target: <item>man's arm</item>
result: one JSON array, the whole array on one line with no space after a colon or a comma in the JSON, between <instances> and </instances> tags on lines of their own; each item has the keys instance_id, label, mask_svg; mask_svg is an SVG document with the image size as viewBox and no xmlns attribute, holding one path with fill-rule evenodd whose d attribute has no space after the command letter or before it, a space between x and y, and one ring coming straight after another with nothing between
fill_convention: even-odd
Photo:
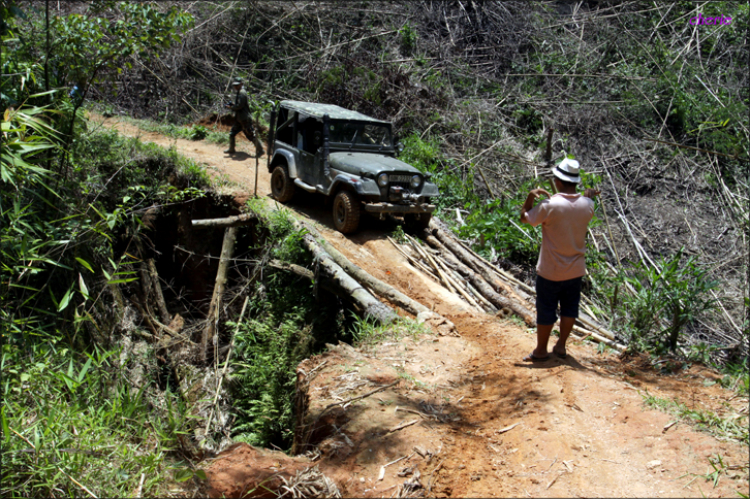
<instances>
[{"instance_id":1,"label":"man's arm","mask_svg":"<svg viewBox=\"0 0 750 499\"><path fill-rule=\"evenodd\" d=\"M244 108L248 106L248 99L247 94L243 92L239 92L235 104L231 106L232 111L240 111Z\"/></svg>"},{"instance_id":2,"label":"man's arm","mask_svg":"<svg viewBox=\"0 0 750 499\"><path fill-rule=\"evenodd\" d=\"M583 196L592 199L600 195L601 191L592 188L588 188L584 190Z\"/></svg>"},{"instance_id":3,"label":"man's arm","mask_svg":"<svg viewBox=\"0 0 750 499\"><path fill-rule=\"evenodd\" d=\"M549 198L552 196L546 190L539 188L530 191L524 204L521 209L520 220L524 223L529 223L527 216L527 212L531 210L533 207L535 200L543 195Z\"/></svg>"}]
</instances>

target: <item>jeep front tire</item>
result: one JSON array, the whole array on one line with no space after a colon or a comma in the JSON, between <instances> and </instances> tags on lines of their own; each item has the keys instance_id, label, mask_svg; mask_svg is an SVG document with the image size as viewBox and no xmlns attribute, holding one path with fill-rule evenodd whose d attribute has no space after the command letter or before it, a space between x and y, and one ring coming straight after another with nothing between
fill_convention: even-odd
<instances>
[{"instance_id":1,"label":"jeep front tire","mask_svg":"<svg viewBox=\"0 0 750 499\"><path fill-rule=\"evenodd\" d=\"M295 192L295 186L288 173L287 167L283 165L279 165L274 168L271 177L271 186L272 196L279 202L285 203L291 200Z\"/></svg>"},{"instance_id":2,"label":"jeep front tire","mask_svg":"<svg viewBox=\"0 0 750 499\"><path fill-rule=\"evenodd\" d=\"M340 191L336 196L333 203L333 220L336 229L344 234L348 234L354 232L358 226L360 218L360 204L353 193L346 191Z\"/></svg>"}]
</instances>

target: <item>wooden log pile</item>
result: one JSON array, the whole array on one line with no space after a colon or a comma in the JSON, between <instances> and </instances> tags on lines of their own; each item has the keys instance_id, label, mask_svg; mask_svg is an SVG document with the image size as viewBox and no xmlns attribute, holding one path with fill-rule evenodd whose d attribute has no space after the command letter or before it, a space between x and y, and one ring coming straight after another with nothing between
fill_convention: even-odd
<instances>
[{"instance_id":1,"label":"wooden log pile","mask_svg":"<svg viewBox=\"0 0 750 499\"><path fill-rule=\"evenodd\" d=\"M438 220L432 219L429 228L419 234L421 241L406 234L404 244L400 244L389 237L390 241L412 266L464 300L472 310L503 316L513 314L524 320L529 327L535 327L535 290L503 270L493 266L460 240ZM573 338L582 339L588 338L622 352L626 347L615 341L615 335L599 324L582 310L573 330ZM582 309L588 310L585 304L588 299L584 296Z\"/></svg>"}]
</instances>

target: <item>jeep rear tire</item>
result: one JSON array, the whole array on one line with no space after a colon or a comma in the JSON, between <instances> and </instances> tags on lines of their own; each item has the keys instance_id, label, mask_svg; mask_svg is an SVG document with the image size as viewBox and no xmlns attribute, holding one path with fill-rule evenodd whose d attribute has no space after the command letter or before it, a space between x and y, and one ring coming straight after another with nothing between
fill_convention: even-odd
<instances>
[{"instance_id":1,"label":"jeep rear tire","mask_svg":"<svg viewBox=\"0 0 750 499\"><path fill-rule=\"evenodd\" d=\"M289 176L287 167L284 165L279 165L274 168L271 177L271 186L272 196L279 202L285 203L291 200L295 192L295 186L292 180Z\"/></svg>"},{"instance_id":2,"label":"jeep rear tire","mask_svg":"<svg viewBox=\"0 0 750 499\"><path fill-rule=\"evenodd\" d=\"M333 220L336 229L344 234L348 234L354 232L358 226L360 218L360 204L353 193L346 191L340 191L336 196L333 203Z\"/></svg>"}]
</instances>

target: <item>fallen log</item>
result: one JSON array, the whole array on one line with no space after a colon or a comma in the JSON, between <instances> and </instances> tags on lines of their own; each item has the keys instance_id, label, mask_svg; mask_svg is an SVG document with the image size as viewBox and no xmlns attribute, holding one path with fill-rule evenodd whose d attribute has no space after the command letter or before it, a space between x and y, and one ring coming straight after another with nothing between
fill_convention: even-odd
<instances>
[{"instance_id":1,"label":"fallen log","mask_svg":"<svg viewBox=\"0 0 750 499\"><path fill-rule=\"evenodd\" d=\"M530 326L535 326L536 322L533 314L527 308L517 301L501 295L494 290L479 274L463 262L459 260L450 249L434 236L430 235L425 237L426 242L439 251L444 260L469 282L496 308L507 308L520 317Z\"/></svg>"},{"instance_id":2,"label":"fallen log","mask_svg":"<svg viewBox=\"0 0 750 499\"><path fill-rule=\"evenodd\" d=\"M423 321L434 317L438 318L440 316L425 306L407 296L385 282L381 281L354 264L328 242L312 227L307 224L299 223L300 226L305 228L310 235L315 235L323 248L341 268L359 282L367 287L375 293L408 312L416 316L418 321ZM453 324L444 319L450 328L454 329Z\"/></svg>"},{"instance_id":3,"label":"fallen log","mask_svg":"<svg viewBox=\"0 0 750 499\"><path fill-rule=\"evenodd\" d=\"M202 358L205 364L207 359L209 346L213 344L218 325L220 313L220 303L226 281L226 276L233 253L236 239L237 227L230 224L225 230L220 259L214 289L207 316L207 322L202 339Z\"/></svg>"},{"instance_id":4,"label":"fallen log","mask_svg":"<svg viewBox=\"0 0 750 499\"><path fill-rule=\"evenodd\" d=\"M247 225L250 223L259 219L259 215L255 213L251 212L249 213L244 213L239 215L216 219L200 219L191 221L193 227L233 227Z\"/></svg>"},{"instance_id":5,"label":"fallen log","mask_svg":"<svg viewBox=\"0 0 750 499\"><path fill-rule=\"evenodd\" d=\"M577 321L583 326L594 331L603 336L611 340L615 340L615 334L605 329L600 326L589 320L584 316L579 314Z\"/></svg>"},{"instance_id":6,"label":"fallen log","mask_svg":"<svg viewBox=\"0 0 750 499\"><path fill-rule=\"evenodd\" d=\"M421 271L430 277L437 282L439 282L439 277L434 274L428 267L402 249L399 244L395 241L389 236L387 236L388 239L397 250L400 254L406 258L410 265Z\"/></svg>"},{"instance_id":7,"label":"fallen log","mask_svg":"<svg viewBox=\"0 0 750 499\"><path fill-rule=\"evenodd\" d=\"M583 335L583 339L589 336L598 342L603 343L619 352L623 352L626 348L625 346L607 338L593 331L583 329L580 326L574 325L572 331L579 334Z\"/></svg>"},{"instance_id":8,"label":"fallen log","mask_svg":"<svg viewBox=\"0 0 750 499\"><path fill-rule=\"evenodd\" d=\"M498 285L504 289L509 290L514 293L523 301L533 301L533 297L535 293L534 289L517 279L513 276L502 269L492 265L474 251L462 241L455 237L455 242L470 255L474 257L474 261L478 267L484 269L499 280ZM451 232L439 226L441 224L436 224L432 229L440 228L449 234Z\"/></svg>"},{"instance_id":9,"label":"fallen log","mask_svg":"<svg viewBox=\"0 0 750 499\"><path fill-rule=\"evenodd\" d=\"M469 268L478 274L498 292L503 292L516 303L522 303L526 300L515 290L509 285L497 277L495 273L491 271L488 264L482 259L473 255L464 249L452 235L440 228L436 224L432 234L462 262Z\"/></svg>"},{"instance_id":10,"label":"fallen log","mask_svg":"<svg viewBox=\"0 0 750 499\"><path fill-rule=\"evenodd\" d=\"M340 266L326 249L312 234L319 235L315 229L308 226L304 226L299 222L293 221L296 227L307 229L301 240L303 244L313 255L317 263L317 269L324 274L325 278L330 280L334 286L334 291L339 295L353 302L366 318L372 319L382 324L388 324L398 319L398 315L391 309L378 300Z\"/></svg>"},{"instance_id":11,"label":"fallen log","mask_svg":"<svg viewBox=\"0 0 750 499\"><path fill-rule=\"evenodd\" d=\"M412 246L435 270L439 276L445 287L453 293L461 295L467 302L481 312L483 311L482 307L475 300L467 291L463 285L453 276L445 264L438 258L433 257L428 251L420 247L414 238L406 235Z\"/></svg>"},{"instance_id":12,"label":"fallen log","mask_svg":"<svg viewBox=\"0 0 750 499\"><path fill-rule=\"evenodd\" d=\"M418 243L416 243L414 239L407 235L407 239L409 240L411 245L414 249L434 270L439 277L439 279L446 288L451 292L456 293L456 288L455 290L452 282L451 282L443 271L435 262L430 256L430 255L421 248L420 248Z\"/></svg>"},{"instance_id":13,"label":"fallen log","mask_svg":"<svg viewBox=\"0 0 750 499\"><path fill-rule=\"evenodd\" d=\"M441 243L446 242L445 246L458 257L471 263L470 268L482 268L495 275L496 279L489 281L495 284L499 284L510 287L510 285L502 281L505 279L518 288L513 291L520 303L533 302L536 294L534 289L516 279L501 269L496 269L456 238L452 237L449 232L440 227L441 222L433 220L430 226L432 231L438 238ZM597 324L584 315L580 315L577 320L578 324L594 332L591 337L612 347L619 350L624 349L624 346L616 342L614 333ZM482 276L487 280L487 276L484 272ZM456 249L460 247L463 251ZM527 295L523 290L528 291Z\"/></svg>"}]
</instances>

